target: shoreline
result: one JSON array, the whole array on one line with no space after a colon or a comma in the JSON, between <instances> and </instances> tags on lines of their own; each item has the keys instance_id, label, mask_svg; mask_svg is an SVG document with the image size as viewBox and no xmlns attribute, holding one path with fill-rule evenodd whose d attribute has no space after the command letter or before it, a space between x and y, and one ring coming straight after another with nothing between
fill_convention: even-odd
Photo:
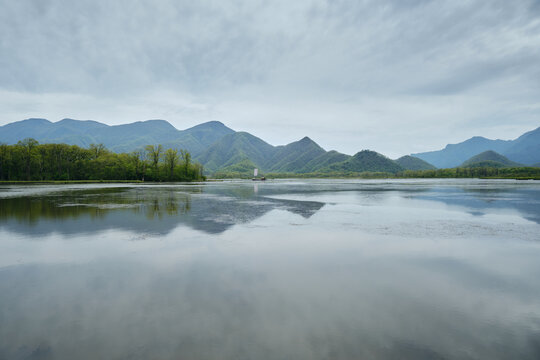
<instances>
[{"instance_id":1,"label":"shoreline","mask_svg":"<svg viewBox=\"0 0 540 360\"><path fill-rule=\"evenodd\" d=\"M300 179L306 180L313 179L333 179L340 180L347 179L370 180L392 180L415 179L469 179L492 180L514 180L523 181L532 180L539 181L540 177L531 176L533 177L360 177L354 176L346 177L313 177L291 176L286 176L282 177L275 177L269 178L266 180ZM33 181L0 181L0 185L45 185L50 184L54 185L71 184L162 184L164 185L178 183L176 182L159 182L135 180L35 180ZM202 182L220 182L234 180L252 180L248 178L213 178ZM200 181L195 181L193 182L182 182L185 183L200 183Z\"/></svg>"}]
</instances>

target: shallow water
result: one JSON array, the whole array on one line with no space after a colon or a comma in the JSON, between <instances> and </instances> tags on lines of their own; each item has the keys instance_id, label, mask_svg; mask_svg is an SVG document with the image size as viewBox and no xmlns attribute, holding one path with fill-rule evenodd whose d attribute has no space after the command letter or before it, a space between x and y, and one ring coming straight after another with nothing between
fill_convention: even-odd
<instances>
[{"instance_id":1,"label":"shallow water","mask_svg":"<svg viewBox=\"0 0 540 360\"><path fill-rule=\"evenodd\" d=\"M431 180L374 181L319 180L283 181L158 185L122 185L0 186L0 359L463 359L540 359L540 181Z\"/></svg>"}]
</instances>

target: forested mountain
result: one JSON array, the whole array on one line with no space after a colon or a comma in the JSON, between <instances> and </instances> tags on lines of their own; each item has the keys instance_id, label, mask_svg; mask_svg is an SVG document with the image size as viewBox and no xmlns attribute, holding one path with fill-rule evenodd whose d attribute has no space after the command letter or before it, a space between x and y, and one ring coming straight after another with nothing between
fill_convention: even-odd
<instances>
[{"instance_id":1,"label":"forested mountain","mask_svg":"<svg viewBox=\"0 0 540 360\"><path fill-rule=\"evenodd\" d=\"M298 172L308 163L318 157L325 154L327 152L307 136L302 139L284 146L277 147L271 157L264 163L263 167L266 171L275 172Z\"/></svg>"},{"instance_id":2,"label":"forested mountain","mask_svg":"<svg viewBox=\"0 0 540 360\"><path fill-rule=\"evenodd\" d=\"M276 148L260 139L246 132L237 132L225 136L211 146L203 153L194 159L204 165L206 171L211 172L249 160L254 165L262 169L262 165L275 153Z\"/></svg>"},{"instance_id":3,"label":"forested mountain","mask_svg":"<svg viewBox=\"0 0 540 360\"><path fill-rule=\"evenodd\" d=\"M332 151L327 152L316 143L308 137L284 146L273 146L248 133L242 131L223 137L195 160L203 164L208 172L220 176L226 177L251 176L254 168L258 168L262 173L302 173L325 172L331 171L326 168L332 164L347 160L351 156Z\"/></svg>"},{"instance_id":4,"label":"forested mountain","mask_svg":"<svg viewBox=\"0 0 540 360\"><path fill-rule=\"evenodd\" d=\"M14 144L26 138L32 138L41 143L62 143L87 147L93 143L101 143L110 150L116 152L129 152L140 149L149 144L162 144L167 148L186 149L194 156L198 155L220 138L235 131L216 121L207 122L182 131L178 130L165 120L150 120L112 126L89 120L84 121L69 119L64 119L54 123L44 119L29 119L0 126L0 142L8 144Z\"/></svg>"},{"instance_id":5,"label":"forested mountain","mask_svg":"<svg viewBox=\"0 0 540 360\"><path fill-rule=\"evenodd\" d=\"M472 157L459 166L462 167L495 167L499 168L506 167L519 167L523 165L510 160L506 157L493 151L489 150L481 153Z\"/></svg>"},{"instance_id":6,"label":"forested mountain","mask_svg":"<svg viewBox=\"0 0 540 360\"><path fill-rule=\"evenodd\" d=\"M436 169L436 167L429 163L423 160L413 156L406 155L394 161L407 170L425 170Z\"/></svg>"},{"instance_id":7,"label":"forested mountain","mask_svg":"<svg viewBox=\"0 0 540 360\"><path fill-rule=\"evenodd\" d=\"M368 150L364 150L357 153L345 161L333 164L322 171L341 172L382 172L395 173L404 170L404 168L394 161L376 152Z\"/></svg>"},{"instance_id":8,"label":"forested mountain","mask_svg":"<svg viewBox=\"0 0 540 360\"><path fill-rule=\"evenodd\" d=\"M531 165L540 163L540 128L526 133L514 140L492 140L481 137L475 137L458 144L449 144L442 150L404 156L394 161L378 153L365 150L352 156L333 151L327 151L307 136L288 145L274 146L257 137L246 132L236 132L218 121L211 121L180 131L165 120L150 120L112 126L90 120L85 121L69 119L54 122L44 119L34 118L0 126L0 143L14 144L24 139L33 138L41 144L52 143L63 143L87 148L92 144L102 144L109 150L116 153L128 153L144 149L146 145L162 144L164 149L186 150L191 153L193 160L203 165L205 173L232 176L249 176L253 174L253 168L258 168L262 173L301 174L346 174L364 172L381 172L394 173L404 170L416 171L461 166L472 166L491 165L499 167L504 166L514 166L518 163ZM469 159L478 154L480 158Z\"/></svg>"},{"instance_id":9,"label":"forested mountain","mask_svg":"<svg viewBox=\"0 0 540 360\"><path fill-rule=\"evenodd\" d=\"M351 157L350 155L343 154L333 150L325 153L313 159L307 163L301 168L297 171L300 173L313 173L322 171L327 168L331 165L337 163L343 162Z\"/></svg>"},{"instance_id":10,"label":"forested mountain","mask_svg":"<svg viewBox=\"0 0 540 360\"><path fill-rule=\"evenodd\" d=\"M494 151L505 156L509 159L516 162L529 165L540 162L540 127L534 130L526 133L514 140L492 140L482 137L474 137L457 144L449 144L442 150L413 154L412 155L428 162L440 168L448 168L458 166L473 156L489 150Z\"/></svg>"},{"instance_id":11,"label":"forested mountain","mask_svg":"<svg viewBox=\"0 0 540 360\"><path fill-rule=\"evenodd\" d=\"M4 125L0 127L0 142L8 144L16 144L17 142L26 138L32 138L42 143L64 143L72 145L86 146L95 141L91 135L85 135L91 131L96 130L102 127L108 127L107 125L95 121L87 120L78 120L66 119L53 123L48 120L39 118L32 118Z\"/></svg>"}]
</instances>

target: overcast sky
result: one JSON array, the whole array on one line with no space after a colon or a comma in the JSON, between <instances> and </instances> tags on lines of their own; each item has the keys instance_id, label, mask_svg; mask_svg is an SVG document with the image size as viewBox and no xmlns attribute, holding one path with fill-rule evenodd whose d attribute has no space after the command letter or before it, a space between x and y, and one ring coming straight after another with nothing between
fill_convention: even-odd
<instances>
[{"instance_id":1,"label":"overcast sky","mask_svg":"<svg viewBox=\"0 0 540 360\"><path fill-rule=\"evenodd\" d=\"M525 0L439 1L397 0L393 1L251 0L226 1L160 0L144 1L0 0L0 125L31 117L43 117L55 122L63 118L92 119L112 125L148 119L165 119L181 130L205 121L218 120L234 129L247 131L275 145L283 144L309 136L325 148L352 154L363 149L371 149L392 157L422 151L434 150L476 135L509 140L540 125L540 1Z\"/></svg>"}]
</instances>

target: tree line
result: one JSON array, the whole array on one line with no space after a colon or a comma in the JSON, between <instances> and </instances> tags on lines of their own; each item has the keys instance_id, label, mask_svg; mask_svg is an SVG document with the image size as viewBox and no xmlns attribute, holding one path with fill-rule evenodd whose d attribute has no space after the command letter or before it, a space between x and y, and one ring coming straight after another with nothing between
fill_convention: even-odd
<instances>
[{"instance_id":1,"label":"tree line","mask_svg":"<svg viewBox=\"0 0 540 360\"><path fill-rule=\"evenodd\" d=\"M0 181L42 181L57 180L61 181L80 180L130 180L153 181L193 181L204 180L202 165L192 162L191 155L187 150L164 149L162 145L148 145L144 148L130 153L115 153L107 150L103 144L92 144L87 148L83 148L76 145L58 144L40 144L35 139L27 138L13 145L0 144Z\"/></svg>"},{"instance_id":2,"label":"tree line","mask_svg":"<svg viewBox=\"0 0 540 360\"><path fill-rule=\"evenodd\" d=\"M350 178L373 179L412 178L487 178L510 179L540 179L540 167L519 167L507 168L485 167L469 168L459 167L457 168L451 168L428 170L406 170L395 173L365 171L361 172L345 171L318 172L306 173L265 173L266 178ZM220 171L213 174L215 178L251 178L253 173L246 171Z\"/></svg>"},{"instance_id":3,"label":"tree line","mask_svg":"<svg viewBox=\"0 0 540 360\"><path fill-rule=\"evenodd\" d=\"M540 178L540 168L536 167L507 167L503 168L495 167L458 167L456 168L451 168L428 170L408 170L397 173L395 177L406 178L505 178L518 179L527 178L536 179Z\"/></svg>"}]
</instances>

